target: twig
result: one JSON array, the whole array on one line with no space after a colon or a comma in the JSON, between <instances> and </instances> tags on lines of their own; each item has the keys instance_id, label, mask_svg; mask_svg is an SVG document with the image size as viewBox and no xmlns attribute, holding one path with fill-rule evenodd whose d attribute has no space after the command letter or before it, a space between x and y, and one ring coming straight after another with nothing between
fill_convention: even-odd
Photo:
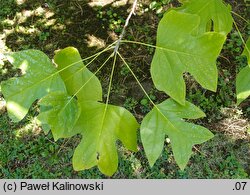
<instances>
[{"instance_id":1,"label":"twig","mask_svg":"<svg viewBox=\"0 0 250 195\"><path fill-rule=\"evenodd\" d=\"M129 14L127 18L124 26L122 30L122 33L121 33L117 42L114 49L114 54L116 54L119 48L121 41L123 38L125 34L126 28L128 26L130 19L131 18L134 13L135 15L135 11L137 4L137 0L134 0L133 6L132 9Z\"/></svg>"},{"instance_id":2,"label":"twig","mask_svg":"<svg viewBox=\"0 0 250 195\"><path fill-rule=\"evenodd\" d=\"M195 146L193 146L194 149L200 153L200 154L206 156L204 157L208 157L208 155L202 152Z\"/></svg>"}]
</instances>

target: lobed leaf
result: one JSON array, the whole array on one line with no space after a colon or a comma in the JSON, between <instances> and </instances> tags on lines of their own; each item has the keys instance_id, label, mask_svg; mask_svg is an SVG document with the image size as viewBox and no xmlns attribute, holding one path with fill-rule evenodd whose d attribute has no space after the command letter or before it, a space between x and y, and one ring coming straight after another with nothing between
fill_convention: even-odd
<instances>
[{"instance_id":1,"label":"lobed leaf","mask_svg":"<svg viewBox=\"0 0 250 195\"><path fill-rule=\"evenodd\" d=\"M190 0L186 1L182 1L183 5L178 10L186 13L195 14L199 15L201 20L199 26L195 31L195 34L202 34L206 32L211 30L216 32L223 33L226 35L231 31L233 23L233 19L231 15L231 7L224 4L222 0Z\"/></svg>"},{"instance_id":2,"label":"lobed leaf","mask_svg":"<svg viewBox=\"0 0 250 195\"><path fill-rule=\"evenodd\" d=\"M77 49L73 47L68 47L64 49L63 49L56 53L55 57L54 58L54 62L58 65L58 69L60 70L64 69L64 70L60 72L60 74L65 83L67 90L69 95L75 95L76 93L76 97L81 101L86 100L101 101L102 99L102 89L101 84L97 77L91 72L87 69L83 63L80 55Z\"/></svg>"},{"instance_id":3,"label":"lobed leaf","mask_svg":"<svg viewBox=\"0 0 250 195\"><path fill-rule=\"evenodd\" d=\"M63 92L53 92L44 97L39 101L39 105L43 107L43 111L38 115L38 120L42 122L42 124L48 124L52 132L54 139L56 140L60 138L68 138L77 134L78 133L73 131L73 127L78 119L80 114L80 108L78 105L76 100L67 95L67 93Z\"/></svg>"},{"instance_id":4,"label":"lobed leaf","mask_svg":"<svg viewBox=\"0 0 250 195\"><path fill-rule=\"evenodd\" d=\"M79 116L80 112L80 108L75 98L70 97L75 95L79 101L84 100L91 100L95 101L102 100L102 90L101 85L97 77L85 67L83 63L80 55L77 49L72 47L68 47L63 49L55 54L54 61L57 65L60 72L60 75L65 83L68 94L64 92L51 93L39 101L41 111L38 118L40 121L42 126L46 128L46 130L51 129L54 139L56 140L60 138L67 138L77 134L78 132L73 131L73 127Z\"/></svg>"},{"instance_id":5,"label":"lobed leaf","mask_svg":"<svg viewBox=\"0 0 250 195\"><path fill-rule=\"evenodd\" d=\"M158 27L157 36L157 46L151 66L151 73L153 81L157 89L163 91L176 101L181 104L185 103L186 86L183 77L183 72L190 72L199 83L205 88L216 92L218 74L216 64L216 60L221 50L226 37L225 35L214 32L207 32L198 36L191 35L198 27L200 23L200 17L197 15L184 13L171 10L162 19Z\"/></svg>"},{"instance_id":6,"label":"lobed leaf","mask_svg":"<svg viewBox=\"0 0 250 195\"><path fill-rule=\"evenodd\" d=\"M117 170L118 162L118 158L116 148L116 141L119 140L129 149L136 151L137 147L136 138L136 131L138 127L138 124L132 114L123 108L99 103L98 100L101 100L102 92L101 86L98 78L85 67L78 52L75 48L69 47L58 52L55 56L54 60L60 70L60 74L64 81L68 92L53 92L42 98L39 102L41 111L38 117L44 127L51 129L54 139L67 138L80 133L83 137L81 142L75 151L73 158L73 166L75 170L81 170L90 168L93 166L98 165L99 168L104 174L111 175ZM76 94L76 98L71 97Z\"/></svg>"},{"instance_id":7,"label":"lobed leaf","mask_svg":"<svg viewBox=\"0 0 250 195\"><path fill-rule=\"evenodd\" d=\"M12 78L8 80L1 83L2 92L7 103L7 108L9 116L13 121L17 122L23 119L27 113L30 107L34 101L41 98L47 94L54 91L66 91L64 84L58 73L56 73L56 69L53 65L51 61L43 52L36 50L26 50L22 51L16 52L6 55L7 60L13 65L18 68L23 72L23 76L19 77Z\"/></svg>"},{"instance_id":8,"label":"lobed leaf","mask_svg":"<svg viewBox=\"0 0 250 195\"><path fill-rule=\"evenodd\" d=\"M194 119L204 117L205 115L199 108L188 102L183 106L177 103L173 99L169 99L154 107L146 116L143 120L141 126L141 137L144 148L151 167L159 157L162 151L166 134L170 139L170 141L175 159L178 165L182 169L184 169L192 153L192 147L196 144L200 144L212 138L213 134L207 129L201 126L186 122L182 118L190 119Z\"/></svg>"},{"instance_id":9,"label":"lobed leaf","mask_svg":"<svg viewBox=\"0 0 250 195\"><path fill-rule=\"evenodd\" d=\"M116 149L116 141L119 139L125 146L127 148L133 151L137 151L136 135L136 131L138 127L136 120L133 115L124 108L110 105L106 105L102 103L90 101L80 102L82 112L74 128L74 132L81 132L82 136L82 141L75 150L73 158L73 166L76 171L87 169L97 165L101 172L107 175L111 175L117 170L118 164L118 157Z\"/></svg>"}]
</instances>

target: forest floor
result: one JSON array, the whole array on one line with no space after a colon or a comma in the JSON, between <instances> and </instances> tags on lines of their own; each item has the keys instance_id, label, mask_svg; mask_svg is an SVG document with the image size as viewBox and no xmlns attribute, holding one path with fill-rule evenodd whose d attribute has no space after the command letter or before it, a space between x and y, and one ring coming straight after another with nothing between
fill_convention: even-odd
<instances>
[{"instance_id":1,"label":"forest floor","mask_svg":"<svg viewBox=\"0 0 250 195\"><path fill-rule=\"evenodd\" d=\"M207 118L194 121L208 128L216 135L213 139L201 145L197 145L187 167L181 172L174 160L170 145L165 142L165 148L160 157L151 169L148 163L141 143L139 140L139 153L127 153L122 147L119 151L119 167L117 173L111 178L250 178L250 132L246 132L250 123L250 99L245 100L241 105L236 106L235 83L235 78L240 69L246 65L246 58L242 56L243 44L235 27L229 35L217 64L219 71L218 89L216 93L204 89L188 74L184 75L187 85L187 100L198 106L206 113ZM126 0L118 1L113 0L101 1L71 0L67 1L55 0L0 0L0 52L25 50L26 49L38 49L44 52L52 59L55 51L70 46L76 47L83 58L92 55L118 39L132 3ZM78 172L73 170L71 161L74 150L80 140L79 135L69 139L61 139L55 142L51 134L45 135L42 130L34 121L34 115L37 115L38 107L34 105L27 116L18 124L14 123L9 119L6 111L5 102L0 90L0 178L107 178L96 168ZM155 45L157 26L165 11L172 7L176 7L180 4L173 0L159 0L155 1L141 0L135 14L132 18L126 32L125 39ZM113 104L123 106L132 112L139 121L149 112L152 106L132 76L122 62L118 61L115 72L110 101ZM150 64L154 53L154 49L140 45L127 43L121 45L120 52L129 64L152 99L158 103L169 97L155 89L150 76ZM250 35L250 8L244 0L234 1L228 0L227 3L231 4L235 21L245 41ZM17 75L17 71L8 64L2 64L0 68L0 82ZM111 68L111 64L102 69L97 75L103 86L104 94L106 94ZM89 68L94 71L111 55L107 52L101 56Z\"/></svg>"}]
</instances>

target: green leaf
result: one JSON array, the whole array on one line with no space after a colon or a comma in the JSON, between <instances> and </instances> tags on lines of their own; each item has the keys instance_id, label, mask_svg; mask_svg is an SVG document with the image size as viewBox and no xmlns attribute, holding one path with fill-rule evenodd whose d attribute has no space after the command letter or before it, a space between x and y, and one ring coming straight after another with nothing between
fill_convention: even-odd
<instances>
[{"instance_id":1,"label":"green leaf","mask_svg":"<svg viewBox=\"0 0 250 195\"><path fill-rule=\"evenodd\" d=\"M246 43L246 45L242 54L243 56L244 54L247 58L248 60L248 64L250 67L250 38L249 38Z\"/></svg>"},{"instance_id":2,"label":"green leaf","mask_svg":"<svg viewBox=\"0 0 250 195\"><path fill-rule=\"evenodd\" d=\"M141 126L141 137L144 148L151 167L159 157L162 151L166 134L170 138L170 142L173 150L174 157L178 165L182 169L184 169L192 153L192 147L196 144L200 144L212 138L213 134L207 129L201 126L186 122L181 118L191 119L195 119L200 118L206 116L199 108L188 102L183 106L177 103L173 99L168 99L155 107L146 116L143 120Z\"/></svg>"},{"instance_id":3,"label":"green leaf","mask_svg":"<svg viewBox=\"0 0 250 195\"><path fill-rule=\"evenodd\" d=\"M247 66L241 70L237 76L236 81L236 87L237 99L237 103L238 105L247 98L250 94L250 50L250 38L249 38L246 44L246 46L244 50L242 55L246 55L248 59L248 66Z\"/></svg>"},{"instance_id":4,"label":"green leaf","mask_svg":"<svg viewBox=\"0 0 250 195\"><path fill-rule=\"evenodd\" d=\"M182 11L186 13L195 14L199 15L201 19L201 21L198 28L194 31L197 34L201 34L207 31L207 25L211 23L212 20L212 23L213 31L223 33L226 35L231 31L233 23L233 19L231 15L231 7L224 4L222 0L190 0L186 1L183 1L183 5L182 7L176 10Z\"/></svg>"},{"instance_id":5,"label":"green leaf","mask_svg":"<svg viewBox=\"0 0 250 195\"><path fill-rule=\"evenodd\" d=\"M246 66L248 67L243 68L237 76L236 83L237 99L237 103L238 105L247 98L250 94L250 66Z\"/></svg>"},{"instance_id":6,"label":"green leaf","mask_svg":"<svg viewBox=\"0 0 250 195\"><path fill-rule=\"evenodd\" d=\"M64 70L60 72L60 74L65 83L67 90L69 95L75 95L76 92L77 94L76 96L80 101L85 100L102 101L102 88L100 82L96 76L85 67L83 63L80 55L77 49L73 47L68 47L58 52L57 52L54 58L55 63L58 65L58 69L60 70L64 69Z\"/></svg>"},{"instance_id":7,"label":"green leaf","mask_svg":"<svg viewBox=\"0 0 250 195\"><path fill-rule=\"evenodd\" d=\"M17 68L21 69L21 70L24 75L21 77L15 77L1 83L2 92L7 103L7 108L9 116L15 122L19 121L24 118L33 102L38 99L53 91L66 91L64 84L60 77L56 72L56 69L53 65L51 61L43 52L36 50L26 50L22 51L8 54L6 57L9 62Z\"/></svg>"},{"instance_id":8,"label":"green leaf","mask_svg":"<svg viewBox=\"0 0 250 195\"><path fill-rule=\"evenodd\" d=\"M157 38L157 46L151 66L151 72L152 78L157 89L165 92L180 104L184 104L185 102L186 86L183 77L184 72L190 72L199 83L205 88L216 92L218 74L216 64L216 60L221 50L226 37L225 35L213 32L208 32L198 36L193 36L192 32L196 30L200 23L200 17L194 14L180 13L173 10L164 15L158 27Z\"/></svg>"},{"instance_id":9,"label":"green leaf","mask_svg":"<svg viewBox=\"0 0 250 195\"><path fill-rule=\"evenodd\" d=\"M74 131L78 132L80 131L83 137L81 142L76 149L74 153L73 160L73 166L76 171L87 169L97 165L101 172L107 175L111 175L117 170L118 162L118 157L116 149L116 141L119 139L125 146L127 148L133 151L137 151L136 135L136 131L138 127L138 124L132 114L125 109L121 107L114 106L108 105L106 108L106 104L97 102L88 101L80 103L82 112L76 125Z\"/></svg>"},{"instance_id":10,"label":"green leaf","mask_svg":"<svg viewBox=\"0 0 250 195\"><path fill-rule=\"evenodd\" d=\"M56 140L60 138L68 138L76 134L78 134L72 130L80 114L80 110L75 99L73 99L63 92L53 92L44 97L39 101L39 105L43 107L43 111L39 114L38 119L40 121L41 121L43 125L48 124L49 125L53 135L54 139Z\"/></svg>"}]
</instances>

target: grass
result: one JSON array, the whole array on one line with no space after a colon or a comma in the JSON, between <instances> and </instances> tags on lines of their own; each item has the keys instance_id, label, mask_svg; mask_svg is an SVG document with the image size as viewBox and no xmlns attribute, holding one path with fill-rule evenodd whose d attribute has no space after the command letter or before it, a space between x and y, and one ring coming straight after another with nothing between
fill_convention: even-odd
<instances>
[{"instance_id":1,"label":"grass","mask_svg":"<svg viewBox=\"0 0 250 195\"><path fill-rule=\"evenodd\" d=\"M51 134L45 135L40 128L30 121L26 121L23 125L12 126L6 114L0 117L1 126L0 141L0 178L90 178L107 178L99 172L97 168L78 172L74 171L71 164L71 160L76 143L80 141L79 137L74 137L69 140L61 140L54 142ZM167 144L160 157L152 168L150 168L144 154L143 149L136 153L129 153L121 147L119 151L119 168L117 172L112 178L177 178L216 178L220 179L225 178L248 178L246 171L250 171L248 165L250 160L249 149L249 143L245 140L240 141L235 141L219 132L214 139L200 146L194 153L187 168L183 171L180 171L174 161L170 146Z\"/></svg>"},{"instance_id":2,"label":"grass","mask_svg":"<svg viewBox=\"0 0 250 195\"><path fill-rule=\"evenodd\" d=\"M214 93L202 89L189 74L185 75L188 88L187 99L200 107L208 116L204 119L196 121L212 130L215 134L215 138L194 148L194 152L188 165L184 171L179 170L174 160L170 145L166 138L165 147L161 155L153 167L149 166L141 143L139 142L139 152L135 153L128 152L123 147L119 147L119 169L112 178L151 178L155 179L166 178L219 178L250 178L250 138L246 131L250 115L249 104L249 99L239 106L235 106L235 77L237 72L246 65L246 59L240 55L243 47L242 43L235 29L229 36L218 62L219 74L218 91ZM117 38L126 17L128 5L113 7L109 5L102 7L91 7L84 2L70 1L48 0L46 5L37 0L31 0L18 6L15 0L5 1L0 0L1 5L0 16L0 30L4 36L0 38L4 44L3 48L0 44L0 52L9 50L14 51L33 48L42 50L52 58L55 50L70 46L78 48L82 56L88 56ZM82 137L76 136L70 139L61 139L55 142L52 137L51 133L45 135L41 128L36 125L34 115L37 115L37 106L33 107L26 118L18 124L11 122L7 115L3 100L1 95L0 106L0 178L106 178L96 167L89 170L77 172L73 170L71 161L74 150ZM138 11L138 15L133 17L127 30L126 39L148 43L154 45L157 25L165 10L172 5L177 5L175 1L157 0L159 1L141 1ZM140 120L151 108L150 103L141 91L125 66L119 61L114 79L115 83L112 88L111 100L113 104L122 105L132 112ZM154 50L143 46L122 44L120 50L153 100L158 103L168 97L154 88L149 73L149 68ZM18 71L13 69L9 64L0 65L0 81L19 75ZM249 14L243 1L227 1L233 4L234 11L245 17ZM234 18L242 31L244 39L250 36L250 25L238 18ZM110 67L106 67L98 75L102 82L105 91L107 87ZM95 62L91 68L95 70L99 63L105 59L105 55Z\"/></svg>"},{"instance_id":3,"label":"grass","mask_svg":"<svg viewBox=\"0 0 250 195\"><path fill-rule=\"evenodd\" d=\"M67 139L54 142L51 134L45 135L37 125L33 122L32 111L21 124L12 124L6 113L0 116L0 127L1 131L0 136L0 177L3 178L107 178L99 172L97 168L85 171L75 172L72 167L71 160L74 149L81 139L77 136L67 140ZM215 138L207 142L196 148L188 166L184 171L180 171L174 161L170 146L166 143L166 147L154 166L150 168L146 159L140 142L140 149L138 153L129 153L121 148L119 151L119 167L118 171L112 178L195 178L248 178L250 156L249 153L249 141L240 138L232 139L233 138L217 131Z\"/></svg>"}]
</instances>

